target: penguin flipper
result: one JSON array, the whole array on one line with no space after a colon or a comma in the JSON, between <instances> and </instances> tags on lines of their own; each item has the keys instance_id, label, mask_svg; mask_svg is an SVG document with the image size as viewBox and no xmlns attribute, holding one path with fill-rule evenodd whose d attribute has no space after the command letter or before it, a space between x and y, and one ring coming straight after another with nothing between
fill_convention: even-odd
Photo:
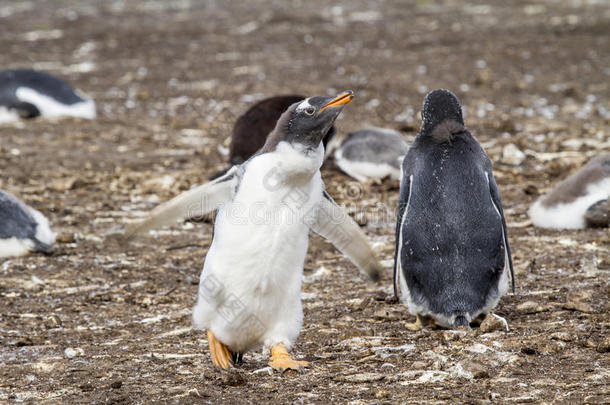
<instances>
[{"instance_id":1,"label":"penguin flipper","mask_svg":"<svg viewBox=\"0 0 610 405\"><path fill-rule=\"evenodd\" d=\"M512 258L511 252L508 239L507 228L500 197L496 182L493 175L490 170L487 174L490 189L490 193L492 201L496 209L501 217L503 232L503 237L507 255L507 259L509 267L511 283L513 294L515 290L515 283L513 267Z\"/></svg>"},{"instance_id":2,"label":"penguin flipper","mask_svg":"<svg viewBox=\"0 0 610 405\"><path fill-rule=\"evenodd\" d=\"M36 117L41 115L40 111L33 103L18 101L16 101L12 104L8 108L16 110L20 117L28 119Z\"/></svg>"},{"instance_id":3,"label":"penguin flipper","mask_svg":"<svg viewBox=\"0 0 610 405\"><path fill-rule=\"evenodd\" d=\"M210 182L187 191L153 209L147 218L133 225L129 226L124 233L125 237L129 239L140 233L156 228L168 225L180 220L186 220L202 216L216 209L222 204L232 199L237 181L237 167L235 166L224 175Z\"/></svg>"},{"instance_id":4,"label":"penguin flipper","mask_svg":"<svg viewBox=\"0 0 610 405\"><path fill-rule=\"evenodd\" d=\"M317 213L311 225L312 230L329 241L362 271L375 281L379 280L382 268L375 254L366 237L358 225L347 213L344 209L337 205L330 195L324 190L322 199L318 207Z\"/></svg>"},{"instance_id":5,"label":"penguin flipper","mask_svg":"<svg viewBox=\"0 0 610 405\"><path fill-rule=\"evenodd\" d=\"M399 285L399 271L401 271L400 264L400 253L402 241L400 236L402 231L402 227L404 223L404 218L408 205L411 189L412 175L407 176L403 173L401 182L397 215L397 220L395 236L395 250L393 272L393 286L395 297L400 300L398 291Z\"/></svg>"}]
</instances>

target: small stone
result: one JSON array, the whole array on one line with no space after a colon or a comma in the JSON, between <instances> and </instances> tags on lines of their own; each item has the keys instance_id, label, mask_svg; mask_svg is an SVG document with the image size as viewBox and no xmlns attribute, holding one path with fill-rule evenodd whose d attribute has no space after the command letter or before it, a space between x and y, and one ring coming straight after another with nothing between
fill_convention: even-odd
<instances>
[{"instance_id":1,"label":"small stone","mask_svg":"<svg viewBox=\"0 0 610 405\"><path fill-rule=\"evenodd\" d=\"M377 390L375 393L375 398L378 399L386 399L390 397L390 393L388 391L384 390Z\"/></svg>"},{"instance_id":2,"label":"small stone","mask_svg":"<svg viewBox=\"0 0 610 405\"><path fill-rule=\"evenodd\" d=\"M533 301L527 301L517 305L516 309L520 312L527 314L542 312L543 308L537 303Z\"/></svg>"},{"instance_id":3,"label":"small stone","mask_svg":"<svg viewBox=\"0 0 610 405\"><path fill-rule=\"evenodd\" d=\"M65 191L69 190L74 189L78 179L75 177L71 177L67 178L58 179L54 180L49 183L49 188L55 191Z\"/></svg>"},{"instance_id":4,"label":"small stone","mask_svg":"<svg viewBox=\"0 0 610 405\"><path fill-rule=\"evenodd\" d=\"M481 332L486 333L497 331L508 331L508 326L504 319L494 314L489 313L485 318L481 324L480 327Z\"/></svg>"},{"instance_id":5,"label":"small stone","mask_svg":"<svg viewBox=\"0 0 610 405\"><path fill-rule=\"evenodd\" d=\"M66 232L64 233L59 233L56 237L56 242L59 243L74 243L75 241L75 234L71 232Z\"/></svg>"},{"instance_id":6,"label":"small stone","mask_svg":"<svg viewBox=\"0 0 610 405\"><path fill-rule=\"evenodd\" d=\"M514 166L518 166L524 161L526 157L525 153L520 150L515 144L509 143L503 147L502 153L502 157L501 161L505 164Z\"/></svg>"},{"instance_id":7,"label":"small stone","mask_svg":"<svg viewBox=\"0 0 610 405\"><path fill-rule=\"evenodd\" d=\"M537 353L536 349L530 346L523 346L521 349L521 353L528 355L533 355Z\"/></svg>"},{"instance_id":8,"label":"small stone","mask_svg":"<svg viewBox=\"0 0 610 405\"><path fill-rule=\"evenodd\" d=\"M230 372L226 374L225 374L223 378L223 381L224 385L233 386L240 386L246 384L246 380L242 375L241 373L235 372Z\"/></svg>"},{"instance_id":9,"label":"small stone","mask_svg":"<svg viewBox=\"0 0 610 405\"><path fill-rule=\"evenodd\" d=\"M175 182L175 178L170 175L163 175L163 176L152 178L147 180L143 183L143 187L144 191L168 190L170 189Z\"/></svg>"},{"instance_id":10,"label":"small stone","mask_svg":"<svg viewBox=\"0 0 610 405\"><path fill-rule=\"evenodd\" d=\"M334 380L339 382L358 383L366 383L379 381L385 378L385 375L377 373L362 373L358 374L346 375L341 375L334 378Z\"/></svg>"},{"instance_id":11,"label":"small stone","mask_svg":"<svg viewBox=\"0 0 610 405\"><path fill-rule=\"evenodd\" d=\"M49 316L44 320L44 324L47 329L50 329L62 327L62 322L60 318L55 314L53 314Z\"/></svg>"},{"instance_id":12,"label":"small stone","mask_svg":"<svg viewBox=\"0 0 610 405\"><path fill-rule=\"evenodd\" d=\"M390 312L382 308L375 311L374 316L377 319L388 319L393 318L390 313Z\"/></svg>"},{"instance_id":13,"label":"small stone","mask_svg":"<svg viewBox=\"0 0 610 405\"><path fill-rule=\"evenodd\" d=\"M596 312L594 308L589 304L585 302L579 301L571 301L564 303L562 306L563 309L572 310L585 313L592 313Z\"/></svg>"},{"instance_id":14,"label":"small stone","mask_svg":"<svg viewBox=\"0 0 610 405\"><path fill-rule=\"evenodd\" d=\"M88 392L93 390L94 388L95 387L91 384L89 383L85 383L79 386L79 388L84 392Z\"/></svg>"},{"instance_id":15,"label":"small stone","mask_svg":"<svg viewBox=\"0 0 610 405\"><path fill-rule=\"evenodd\" d=\"M443 331L442 334L444 340L449 341L458 341L462 339L468 332L468 330L463 330L459 329L461 330L451 330Z\"/></svg>"},{"instance_id":16,"label":"small stone","mask_svg":"<svg viewBox=\"0 0 610 405\"><path fill-rule=\"evenodd\" d=\"M474 379L488 378L489 374L485 365L477 361L471 360L466 361L462 362L462 366L465 371L471 373Z\"/></svg>"},{"instance_id":17,"label":"small stone","mask_svg":"<svg viewBox=\"0 0 610 405\"><path fill-rule=\"evenodd\" d=\"M605 353L610 352L610 337L606 336L597 346L596 351L600 353Z\"/></svg>"},{"instance_id":18,"label":"small stone","mask_svg":"<svg viewBox=\"0 0 610 405\"><path fill-rule=\"evenodd\" d=\"M564 342L570 342L574 340L573 336L566 332L555 332L557 333L553 333L550 335L551 339L552 339Z\"/></svg>"},{"instance_id":19,"label":"small stone","mask_svg":"<svg viewBox=\"0 0 610 405\"><path fill-rule=\"evenodd\" d=\"M117 380L113 382L108 386L113 389L118 389L122 387L122 381L118 380Z\"/></svg>"},{"instance_id":20,"label":"small stone","mask_svg":"<svg viewBox=\"0 0 610 405\"><path fill-rule=\"evenodd\" d=\"M478 70L475 77L475 84L481 86L489 84L491 80L491 70L487 68L483 68Z\"/></svg>"},{"instance_id":21,"label":"small stone","mask_svg":"<svg viewBox=\"0 0 610 405\"><path fill-rule=\"evenodd\" d=\"M412 363L411 362L410 368L413 369L422 370L420 369L425 369L427 368L427 364L424 362L420 361L416 361Z\"/></svg>"},{"instance_id":22,"label":"small stone","mask_svg":"<svg viewBox=\"0 0 610 405\"><path fill-rule=\"evenodd\" d=\"M272 367L268 366L268 367L261 368L253 371L254 374L262 374L264 373L269 375L273 375L273 371Z\"/></svg>"},{"instance_id":23,"label":"small stone","mask_svg":"<svg viewBox=\"0 0 610 405\"><path fill-rule=\"evenodd\" d=\"M64 351L65 356L68 358L73 358L77 356L81 356L84 355L84 350L81 348L66 348Z\"/></svg>"}]
</instances>

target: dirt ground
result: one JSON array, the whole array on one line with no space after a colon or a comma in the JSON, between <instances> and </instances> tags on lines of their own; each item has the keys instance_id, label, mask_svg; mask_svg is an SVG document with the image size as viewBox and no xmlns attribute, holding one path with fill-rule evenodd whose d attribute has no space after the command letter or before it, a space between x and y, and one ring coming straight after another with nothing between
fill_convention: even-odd
<instances>
[{"instance_id":1,"label":"dirt ground","mask_svg":"<svg viewBox=\"0 0 610 405\"><path fill-rule=\"evenodd\" d=\"M47 215L60 238L54 254L3 260L0 265L0 401L34 403L496 403L610 403L609 230L557 231L537 229L527 224L526 210L535 199L594 155L610 148L610 9L606 2L593 0L492 2L446 1L226 1L49 1L5 1L0 3L0 67L39 67L68 80L97 100L99 118L95 120L32 121L0 127L0 188L13 192ZM204 333L189 330L198 279L211 237L211 223L179 224L139 238L127 245L104 240L157 204L206 179L223 165L222 145L227 146L233 120L255 100L282 92L324 95L351 88L357 94L336 125L342 134L371 124L399 129L409 138L417 133L422 96L434 88L452 88L464 103L467 124L492 158L508 221L516 274L516 292L503 298L495 312L507 319L511 330L407 331L404 324L414 319L391 296L391 268L394 247L393 228L398 186L389 181L360 187L328 162L322 170L329 193L355 213L388 269L379 286L368 281L328 243L312 236L303 283L304 324L293 354L312 363L306 373L269 373L262 352L248 353L242 366L227 373L212 368ZM511 143L524 153L523 161L509 152Z\"/></svg>"}]
</instances>

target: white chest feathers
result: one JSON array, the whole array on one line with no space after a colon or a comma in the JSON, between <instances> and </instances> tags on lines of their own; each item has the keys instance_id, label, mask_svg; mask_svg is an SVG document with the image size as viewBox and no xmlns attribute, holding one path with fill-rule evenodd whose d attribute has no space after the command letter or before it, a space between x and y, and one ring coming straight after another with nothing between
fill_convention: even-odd
<instances>
[{"instance_id":1,"label":"white chest feathers","mask_svg":"<svg viewBox=\"0 0 610 405\"><path fill-rule=\"evenodd\" d=\"M314 216L322 198L323 186L319 170L323 157L323 147L308 155L284 142L280 142L275 151L257 156L248 163L233 200L223 205L217 213L213 242L207 255L201 277L198 300L194 310L193 319L195 327L209 329L223 342L233 350L243 351L261 344L269 345L281 341L289 347L298 334L302 320L300 292L303 265L308 245L308 218ZM226 308L241 308L238 315L227 316ZM211 295L209 285L215 286Z\"/></svg>"}]
</instances>

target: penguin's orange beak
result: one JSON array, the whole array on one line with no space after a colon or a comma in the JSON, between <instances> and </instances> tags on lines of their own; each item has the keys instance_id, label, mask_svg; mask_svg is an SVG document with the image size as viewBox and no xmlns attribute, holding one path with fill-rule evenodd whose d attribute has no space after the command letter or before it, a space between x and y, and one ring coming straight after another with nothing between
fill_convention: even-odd
<instances>
[{"instance_id":1,"label":"penguin's orange beak","mask_svg":"<svg viewBox=\"0 0 610 405\"><path fill-rule=\"evenodd\" d=\"M320 113L325 109L328 107L343 105L348 103L352 100L353 96L353 91L349 90L339 95L330 101L319 110L319 114Z\"/></svg>"}]
</instances>

